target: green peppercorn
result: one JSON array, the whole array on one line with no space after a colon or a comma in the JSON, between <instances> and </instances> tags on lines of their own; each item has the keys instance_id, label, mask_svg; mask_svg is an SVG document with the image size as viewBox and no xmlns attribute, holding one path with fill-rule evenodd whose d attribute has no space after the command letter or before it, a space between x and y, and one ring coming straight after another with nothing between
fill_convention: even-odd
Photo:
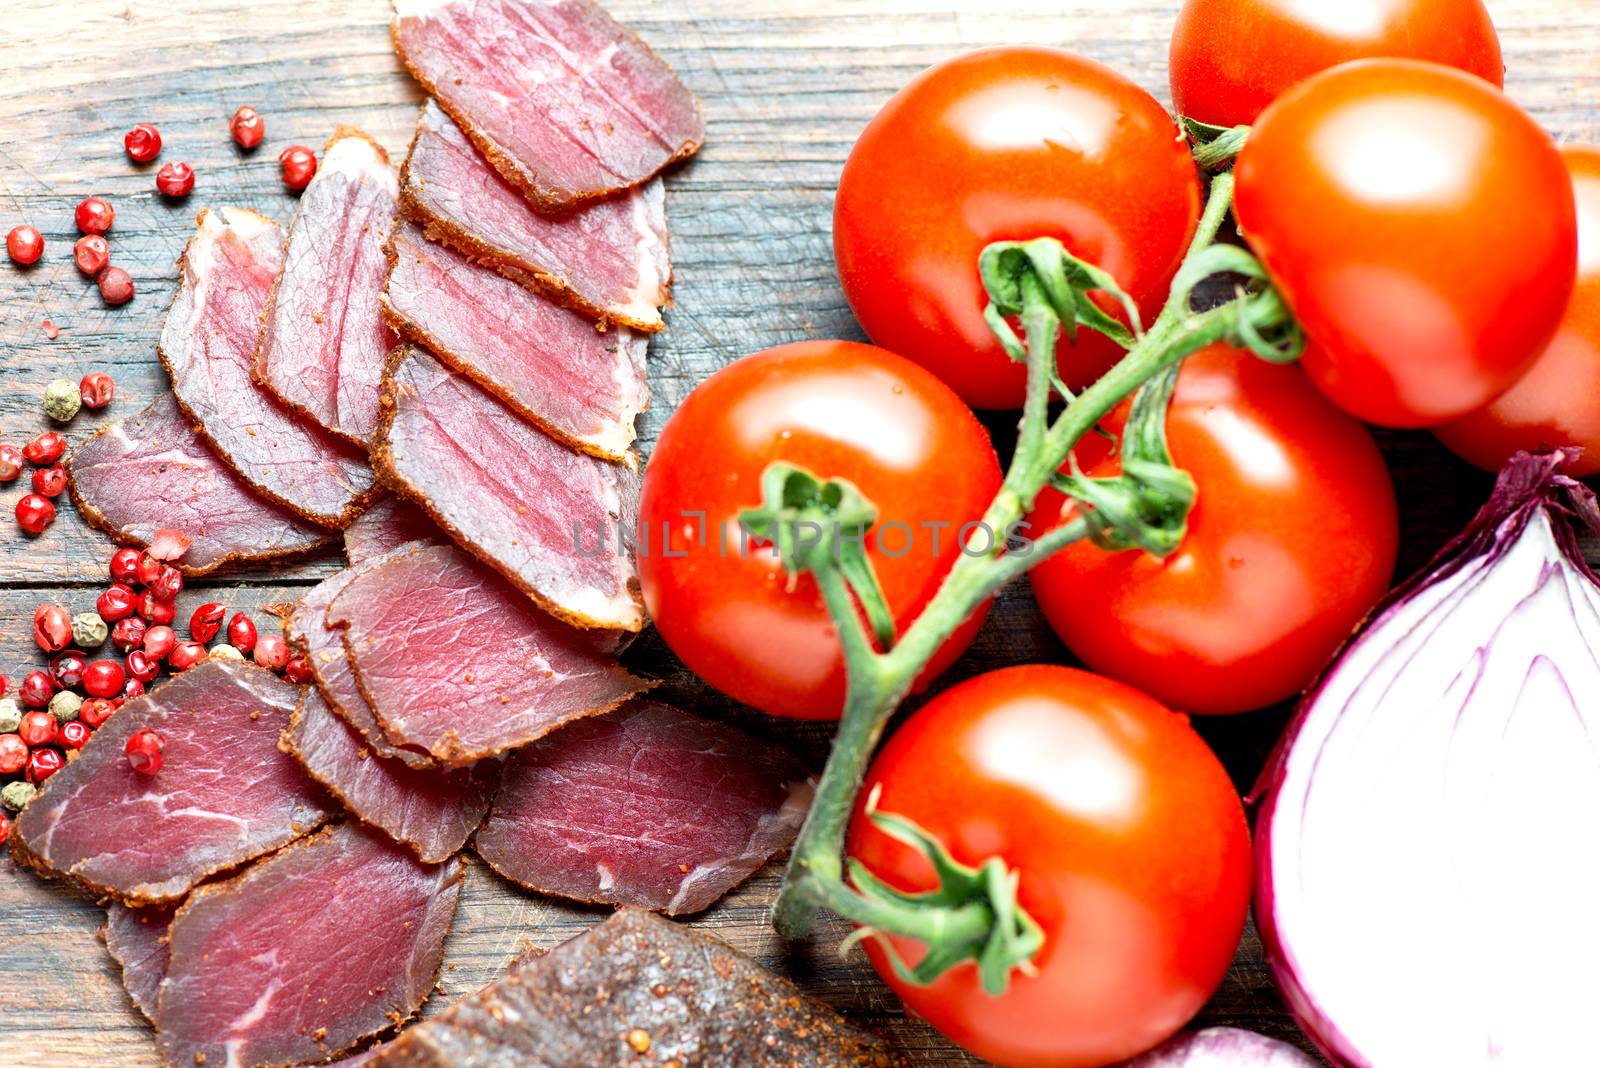
<instances>
[{"instance_id":1,"label":"green peppercorn","mask_svg":"<svg viewBox=\"0 0 1600 1068\"><path fill-rule=\"evenodd\" d=\"M73 419L78 413L81 407L81 393L78 385L70 380L64 378L51 381L44 392L44 406L47 416L54 421L64 423Z\"/></svg>"},{"instance_id":2,"label":"green peppercorn","mask_svg":"<svg viewBox=\"0 0 1600 1068\"><path fill-rule=\"evenodd\" d=\"M78 718L83 699L77 694L71 691L64 690L55 694L51 699L48 706L48 710L56 719L59 724L64 724Z\"/></svg>"},{"instance_id":3,"label":"green peppercorn","mask_svg":"<svg viewBox=\"0 0 1600 1068\"><path fill-rule=\"evenodd\" d=\"M0 792L0 804L12 811L19 811L25 806L37 795L38 791L34 785L23 781L14 781L6 785Z\"/></svg>"},{"instance_id":4,"label":"green peppercorn","mask_svg":"<svg viewBox=\"0 0 1600 1068\"><path fill-rule=\"evenodd\" d=\"M12 698L0 698L0 733L9 733L14 732L19 728L23 712L17 701Z\"/></svg>"},{"instance_id":5,"label":"green peppercorn","mask_svg":"<svg viewBox=\"0 0 1600 1068\"><path fill-rule=\"evenodd\" d=\"M72 617L71 622L74 643L78 648L86 650L96 648L103 644L108 636L108 627L105 621L94 611L78 613Z\"/></svg>"}]
</instances>

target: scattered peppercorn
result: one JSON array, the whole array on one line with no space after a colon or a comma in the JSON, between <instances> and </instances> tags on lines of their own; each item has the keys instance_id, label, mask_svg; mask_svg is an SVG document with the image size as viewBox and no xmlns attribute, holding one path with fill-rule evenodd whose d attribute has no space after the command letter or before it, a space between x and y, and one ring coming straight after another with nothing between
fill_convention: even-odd
<instances>
[{"instance_id":1,"label":"scattered peppercorn","mask_svg":"<svg viewBox=\"0 0 1600 1068\"><path fill-rule=\"evenodd\" d=\"M158 662L168 656L177 644L176 632L169 626L161 625L147 628L142 647L147 656Z\"/></svg>"},{"instance_id":2,"label":"scattered peppercorn","mask_svg":"<svg viewBox=\"0 0 1600 1068\"><path fill-rule=\"evenodd\" d=\"M59 335L59 329L51 319L47 318L41 321L41 327L48 340L55 340Z\"/></svg>"},{"instance_id":3,"label":"scattered peppercorn","mask_svg":"<svg viewBox=\"0 0 1600 1068\"><path fill-rule=\"evenodd\" d=\"M149 585L150 590L161 600L174 600L183 589L183 577L181 571L169 565L163 565L159 574Z\"/></svg>"},{"instance_id":4,"label":"scattered peppercorn","mask_svg":"<svg viewBox=\"0 0 1600 1068\"><path fill-rule=\"evenodd\" d=\"M91 697L83 702L79 711L80 720L91 728L96 729L102 725L110 716L115 709L113 702L107 699Z\"/></svg>"},{"instance_id":5,"label":"scattered peppercorn","mask_svg":"<svg viewBox=\"0 0 1600 1068\"><path fill-rule=\"evenodd\" d=\"M120 548L113 553L109 567L110 575L114 582L130 586L137 582L137 568L142 555L139 550L132 548Z\"/></svg>"},{"instance_id":6,"label":"scattered peppercorn","mask_svg":"<svg viewBox=\"0 0 1600 1068\"><path fill-rule=\"evenodd\" d=\"M134 296L135 288L132 278L124 269L114 266L109 266L100 273L97 282L102 298L107 304L115 306L127 303Z\"/></svg>"},{"instance_id":7,"label":"scattered peppercorn","mask_svg":"<svg viewBox=\"0 0 1600 1068\"><path fill-rule=\"evenodd\" d=\"M122 701L129 700L142 696L145 692L145 686L139 679L130 677L126 680L117 703L120 705Z\"/></svg>"},{"instance_id":8,"label":"scattered peppercorn","mask_svg":"<svg viewBox=\"0 0 1600 1068\"><path fill-rule=\"evenodd\" d=\"M49 714L53 716L58 724L66 724L77 720L83 700L79 695L69 690L64 690L54 695L48 707Z\"/></svg>"},{"instance_id":9,"label":"scattered peppercorn","mask_svg":"<svg viewBox=\"0 0 1600 1068\"><path fill-rule=\"evenodd\" d=\"M44 407L46 415L54 421L65 423L75 418L81 407L81 398L78 386L65 377L50 381L44 392Z\"/></svg>"},{"instance_id":10,"label":"scattered peppercorn","mask_svg":"<svg viewBox=\"0 0 1600 1068\"><path fill-rule=\"evenodd\" d=\"M106 641L108 634L108 625L97 612L82 612L73 616L71 620L73 643L81 648L88 649L96 648Z\"/></svg>"},{"instance_id":11,"label":"scattered peppercorn","mask_svg":"<svg viewBox=\"0 0 1600 1068\"><path fill-rule=\"evenodd\" d=\"M286 187L297 192L305 189L315 175L317 168L317 161L313 152L305 146L296 145L285 148L278 158L282 166L283 181Z\"/></svg>"},{"instance_id":12,"label":"scattered peppercorn","mask_svg":"<svg viewBox=\"0 0 1600 1068\"><path fill-rule=\"evenodd\" d=\"M222 644L209 649L209 658L232 660L243 660L244 656L239 649L229 644Z\"/></svg>"},{"instance_id":13,"label":"scattered peppercorn","mask_svg":"<svg viewBox=\"0 0 1600 1068\"><path fill-rule=\"evenodd\" d=\"M148 625L143 618L131 615L119 620L110 632L113 645L125 651L142 646Z\"/></svg>"},{"instance_id":14,"label":"scattered peppercorn","mask_svg":"<svg viewBox=\"0 0 1600 1068\"><path fill-rule=\"evenodd\" d=\"M163 735L154 729L146 727L135 731L129 738L125 745L125 754L131 767L137 772L148 775L154 775L161 769L165 743Z\"/></svg>"},{"instance_id":15,"label":"scattered peppercorn","mask_svg":"<svg viewBox=\"0 0 1600 1068\"><path fill-rule=\"evenodd\" d=\"M59 743L72 750L81 749L88 739L91 733L91 726L81 720L75 720L63 724L59 732Z\"/></svg>"},{"instance_id":16,"label":"scattered peppercorn","mask_svg":"<svg viewBox=\"0 0 1600 1068\"><path fill-rule=\"evenodd\" d=\"M284 677L292 683L301 684L311 681L313 674L310 663L305 656L295 655L290 657L284 667Z\"/></svg>"},{"instance_id":17,"label":"scattered peppercorn","mask_svg":"<svg viewBox=\"0 0 1600 1068\"><path fill-rule=\"evenodd\" d=\"M161 575L164 564L159 560L146 552L140 556L136 569L136 579L139 584L148 587L155 583Z\"/></svg>"},{"instance_id":18,"label":"scattered peppercorn","mask_svg":"<svg viewBox=\"0 0 1600 1068\"><path fill-rule=\"evenodd\" d=\"M119 582L110 587L96 599L96 612L107 622L115 623L129 617L136 609L136 596L130 587Z\"/></svg>"},{"instance_id":19,"label":"scattered peppercorn","mask_svg":"<svg viewBox=\"0 0 1600 1068\"><path fill-rule=\"evenodd\" d=\"M31 709L40 709L45 707L55 690L50 675L43 671L35 670L25 676L19 688L19 698L24 706Z\"/></svg>"},{"instance_id":20,"label":"scattered peppercorn","mask_svg":"<svg viewBox=\"0 0 1600 1068\"><path fill-rule=\"evenodd\" d=\"M159 597L154 590L148 589L140 596L138 611L148 624L167 625L172 623L176 615L175 603L171 600Z\"/></svg>"},{"instance_id":21,"label":"scattered peppercorn","mask_svg":"<svg viewBox=\"0 0 1600 1068\"><path fill-rule=\"evenodd\" d=\"M19 499L15 509L16 518L19 526L28 534L39 535L55 520L56 509L49 499L38 494L30 493Z\"/></svg>"},{"instance_id":22,"label":"scattered peppercorn","mask_svg":"<svg viewBox=\"0 0 1600 1068\"><path fill-rule=\"evenodd\" d=\"M28 462L38 466L47 466L56 462L65 451L66 439L61 433L52 430L41 433L25 445L22 450L23 455Z\"/></svg>"},{"instance_id":23,"label":"scattered peppercorn","mask_svg":"<svg viewBox=\"0 0 1600 1068\"><path fill-rule=\"evenodd\" d=\"M32 226L22 225L14 228L7 233L6 244L8 254L13 261L20 265L30 265L38 261L43 254L44 244L42 236L38 230Z\"/></svg>"},{"instance_id":24,"label":"scattered peppercorn","mask_svg":"<svg viewBox=\"0 0 1600 1068\"><path fill-rule=\"evenodd\" d=\"M136 125L124 135L124 144L126 153L134 162L145 163L156 158L162 147L162 139L156 127L145 122Z\"/></svg>"},{"instance_id":25,"label":"scattered peppercorn","mask_svg":"<svg viewBox=\"0 0 1600 1068\"><path fill-rule=\"evenodd\" d=\"M0 845L3 845L9 838L11 827L11 819L0 813Z\"/></svg>"},{"instance_id":26,"label":"scattered peppercorn","mask_svg":"<svg viewBox=\"0 0 1600 1068\"><path fill-rule=\"evenodd\" d=\"M41 784L62 768L65 762L62 752L52 748L37 748L30 751L26 772L27 780L35 784Z\"/></svg>"},{"instance_id":27,"label":"scattered peppercorn","mask_svg":"<svg viewBox=\"0 0 1600 1068\"><path fill-rule=\"evenodd\" d=\"M24 458L22 451L12 444L0 445L0 482L11 482L16 480L20 475L23 468Z\"/></svg>"},{"instance_id":28,"label":"scattered peppercorn","mask_svg":"<svg viewBox=\"0 0 1600 1068\"><path fill-rule=\"evenodd\" d=\"M184 641L176 644L168 656L167 661L169 668L175 672L183 671L207 657L207 651L204 645L196 641Z\"/></svg>"},{"instance_id":29,"label":"scattered peppercorn","mask_svg":"<svg viewBox=\"0 0 1600 1068\"><path fill-rule=\"evenodd\" d=\"M22 810L37 794L37 788L32 784L21 781L15 781L0 789L0 803L13 812Z\"/></svg>"},{"instance_id":30,"label":"scattered peppercorn","mask_svg":"<svg viewBox=\"0 0 1600 1068\"><path fill-rule=\"evenodd\" d=\"M47 653L55 653L65 648L72 640L71 617L64 607L56 604L45 603L37 606L33 619L33 636L37 645Z\"/></svg>"},{"instance_id":31,"label":"scattered peppercorn","mask_svg":"<svg viewBox=\"0 0 1600 1068\"><path fill-rule=\"evenodd\" d=\"M195 173L187 162L176 162L163 165L157 173L155 181L157 190L165 197L177 199L185 198L192 192L195 182Z\"/></svg>"},{"instance_id":32,"label":"scattered peppercorn","mask_svg":"<svg viewBox=\"0 0 1600 1068\"><path fill-rule=\"evenodd\" d=\"M97 660L88 665L83 677L82 684L85 691L92 697L109 698L118 694L124 687L125 674L122 666L111 660Z\"/></svg>"},{"instance_id":33,"label":"scattered peppercorn","mask_svg":"<svg viewBox=\"0 0 1600 1068\"><path fill-rule=\"evenodd\" d=\"M189 623L189 631L193 641L204 644L213 640L221 627L225 616L225 608L221 603L209 602L197 607L192 614Z\"/></svg>"},{"instance_id":34,"label":"scattered peppercorn","mask_svg":"<svg viewBox=\"0 0 1600 1068\"><path fill-rule=\"evenodd\" d=\"M17 731L19 738L30 747L46 745L56 736L57 724L55 718L50 712L42 710L33 710L24 715Z\"/></svg>"},{"instance_id":35,"label":"scattered peppercorn","mask_svg":"<svg viewBox=\"0 0 1600 1068\"><path fill-rule=\"evenodd\" d=\"M21 771L27 762L28 745L15 733L0 734L0 774L10 775Z\"/></svg>"},{"instance_id":36,"label":"scattered peppercorn","mask_svg":"<svg viewBox=\"0 0 1600 1068\"><path fill-rule=\"evenodd\" d=\"M159 662L141 648L130 651L125 658L126 670L126 677L131 677L143 683L148 683L154 680L159 673ZM118 686L123 685L123 680L119 680Z\"/></svg>"},{"instance_id":37,"label":"scattered peppercorn","mask_svg":"<svg viewBox=\"0 0 1600 1068\"><path fill-rule=\"evenodd\" d=\"M79 271L86 275L93 277L106 267L109 262L110 249L107 240L98 234L88 234L78 239L74 245L74 261Z\"/></svg>"},{"instance_id":38,"label":"scattered peppercorn","mask_svg":"<svg viewBox=\"0 0 1600 1068\"><path fill-rule=\"evenodd\" d=\"M115 209L107 200L97 197L89 197L80 202L76 207L74 216L76 224L81 233L97 235L106 233L113 227L115 216Z\"/></svg>"},{"instance_id":39,"label":"scattered peppercorn","mask_svg":"<svg viewBox=\"0 0 1600 1068\"><path fill-rule=\"evenodd\" d=\"M12 698L0 698L0 733L8 733L15 732L21 721L22 711L16 700Z\"/></svg>"},{"instance_id":40,"label":"scattered peppercorn","mask_svg":"<svg viewBox=\"0 0 1600 1068\"><path fill-rule=\"evenodd\" d=\"M285 667L289 658L289 652L286 641L281 634L269 632L261 635L254 646L253 657L256 664L277 672Z\"/></svg>"},{"instance_id":41,"label":"scattered peppercorn","mask_svg":"<svg viewBox=\"0 0 1600 1068\"><path fill-rule=\"evenodd\" d=\"M34 471L32 477L32 486L35 493L48 498L56 498L67 488L68 478L65 467L59 463L47 468L39 468Z\"/></svg>"},{"instance_id":42,"label":"scattered peppercorn","mask_svg":"<svg viewBox=\"0 0 1600 1068\"><path fill-rule=\"evenodd\" d=\"M115 396L115 382L110 374L103 372L89 372L80 380L79 387L81 401L84 406L93 410L103 409L111 404Z\"/></svg>"},{"instance_id":43,"label":"scattered peppercorn","mask_svg":"<svg viewBox=\"0 0 1600 1068\"><path fill-rule=\"evenodd\" d=\"M87 658L83 653L75 649L70 649L61 653L51 661L49 674L55 686L62 689L69 689L77 687L83 679L87 665Z\"/></svg>"},{"instance_id":44,"label":"scattered peppercorn","mask_svg":"<svg viewBox=\"0 0 1600 1068\"><path fill-rule=\"evenodd\" d=\"M257 631L253 621L242 611L235 614L229 622L227 633L228 643L242 654L249 654L254 649L257 639Z\"/></svg>"},{"instance_id":45,"label":"scattered peppercorn","mask_svg":"<svg viewBox=\"0 0 1600 1068\"><path fill-rule=\"evenodd\" d=\"M247 151L255 148L263 141L265 129L264 120L254 107L246 105L238 108L230 120L229 127L232 138L239 147Z\"/></svg>"}]
</instances>

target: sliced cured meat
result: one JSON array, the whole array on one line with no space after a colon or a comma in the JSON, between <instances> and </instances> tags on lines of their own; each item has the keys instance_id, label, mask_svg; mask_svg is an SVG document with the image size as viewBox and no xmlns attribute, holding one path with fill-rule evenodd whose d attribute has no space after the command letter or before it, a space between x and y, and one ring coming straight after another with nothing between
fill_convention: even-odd
<instances>
[{"instance_id":1,"label":"sliced cured meat","mask_svg":"<svg viewBox=\"0 0 1600 1068\"><path fill-rule=\"evenodd\" d=\"M610 460L623 460L634 441L634 419L650 400L645 369L646 336L623 326L601 330L584 315L527 290L443 245L428 243L415 225L401 224L392 239L393 266L383 300L395 327L524 417L569 446Z\"/></svg>"},{"instance_id":2,"label":"sliced cured meat","mask_svg":"<svg viewBox=\"0 0 1600 1068\"><path fill-rule=\"evenodd\" d=\"M591 0L397 0L393 35L398 54L411 72L463 128L501 174L548 211L643 183L673 161L694 154L704 140L705 126L699 103L665 62Z\"/></svg>"},{"instance_id":3,"label":"sliced cured meat","mask_svg":"<svg viewBox=\"0 0 1600 1068\"><path fill-rule=\"evenodd\" d=\"M11 838L15 856L45 873L69 878L91 891L135 904L165 903L180 898L203 879L279 847L316 828L329 814L325 794L277 744L301 691L264 668L237 661L207 660L123 706L18 816ZM149 727L165 738L163 765L155 775L134 771L123 750L133 731Z\"/></svg>"},{"instance_id":4,"label":"sliced cured meat","mask_svg":"<svg viewBox=\"0 0 1600 1068\"><path fill-rule=\"evenodd\" d=\"M638 188L555 215L535 210L519 190L506 182L453 121L431 99L424 104L415 138L401 173L401 201L406 213L425 226L430 239L442 240L491 265L521 283L594 315L647 331L662 329L661 307L670 302L670 267L663 181L655 179Z\"/></svg>"},{"instance_id":5,"label":"sliced cured meat","mask_svg":"<svg viewBox=\"0 0 1600 1068\"><path fill-rule=\"evenodd\" d=\"M283 260L283 232L275 222L249 210L225 208L200 212L198 229L179 261L179 286L160 337L158 352L171 377L177 400L218 452L255 489L317 523L343 528L358 515L373 494L373 479L362 452L349 443L302 419L254 383L252 377L262 312Z\"/></svg>"},{"instance_id":6,"label":"sliced cured meat","mask_svg":"<svg viewBox=\"0 0 1600 1068\"><path fill-rule=\"evenodd\" d=\"M469 767L447 771L415 770L400 761L376 756L357 730L335 715L314 687L308 690L285 735L285 743L307 772L357 817L410 848L425 862L439 863L459 852L488 810L501 770L497 761L485 761Z\"/></svg>"},{"instance_id":7,"label":"sliced cured meat","mask_svg":"<svg viewBox=\"0 0 1600 1068\"><path fill-rule=\"evenodd\" d=\"M265 562L311 551L331 539L329 532L256 493L193 429L193 425L170 394L163 394L138 414L103 428L75 449L67 461L70 491L79 513L122 543L146 547L159 528L179 529L194 539L178 566L190 575L204 574L230 562Z\"/></svg>"},{"instance_id":8,"label":"sliced cured meat","mask_svg":"<svg viewBox=\"0 0 1600 1068\"><path fill-rule=\"evenodd\" d=\"M358 684L350 665L341 630L326 625L326 612L333 600L360 571L382 560L380 556L334 574L307 592L284 620L286 639L304 654L313 671L317 687L330 708L358 732L367 745L381 757L399 760L412 768L429 768L437 765L424 750L393 745L382 730Z\"/></svg>"},{"instance_id":9,"label":"sliced cured meat","mask_svg":"<svg viewBox=\"0 0 1600 1068\"><path fill-rule=\"evenodd\" d=\"M255 378L285 403L335 434L365 446L370 440L377 418L378 392L385 361L395 341L376 304L388 268L383 250L398 211L398 179L382 147L358 130L342 126L326 144L314 177L302 194L289 234L282 269L273 288L256 349Z\"/></svg>"},{"instance_id":10,"label":"sliced cured meat","mask_svg":"<svg viewBox=\"0 0 1600 1068\"><path fill-rule=\"evenodd\" d=\"M353 823L323 830L258 863L232 879L198 888L178 912L170 928L170 962L159 996L158 1039L165 1062L172 1065L253 1066L326 1061L412 1016L436 982L463 875L461 860L429 866L381 834Z\"/></svg>"},{"instance_id":11,"label":"sliced cured meat","mask_svg":"<svg viewBox=\"0 0 1600 1068\"><path fill-rule=\"evenodd\" d=\"M168 955L167 933L173 914L173 908L133 908L117 903L107 909L107 922L103 932L107 948L122 970L124 985L136 1007L152 1023L156 1018L158 991L167 969Z\"/></svg>"},{"instance_id":12,"label":"sliced cured meat","mask_svg":"<svg viewBox=\"0 0 1600 1068\"><path fill-rule=\"evenodd\" d=\"M377 501L345 530L343 535L346 558L353 565L386 553L408 542L433 539L438 533L437 529L414 505L391 495Z\"/></svg>"},{"instance_id":13,"label":"sliced cured meat","mask_svg":"<svg viewBox=\"0 0 1600 1068\"><path fill-rule=\"evenodd\" d=\"M513 755L490 816L474 838L474 850L504 876L531 889L589 902L640 906L676 914L697 912L712 904L794 840L811 801L812 788L804 768L787 752L759 742L731 726L706 720L656 702L638 701L608 715L575 722Z\"/></svg>"},{"instance_id":14,"label":"sliced cured meat","mask_svg":"<svg viewBox=\"0 0 1600 1068\"><path fill-rule=\"evenodd\" d=\"M356 575L334 599L326 617L329 625L345 627L345 644L362 691L391 741L423 748L443 763L462 764L530 743L572 720L610 710L648 686L614 661L615 635L575 629L538 610L508 584L454 546L437 546L399 553Z\"/></svg>"},{"instance_id":15,"label":"sliced cured meat","mask_svg":"<svg viewBox=\"0 0 1600 1068\"><path fill-rule=\"evenodd\" d=\"M443 530L502 573L546 610L577 626L638 631L644 622L634 558L622 533L636 527L638 476L632 466L615 464L574 452L525 421L488 393L413 347L396 352L384 389L384 409L372 464L389 487L418 503Z\"/></svg>"},{"instance_id":16,"label":"sliced cured meat","mask_svg":"<svg viewBox=\"0 0 1600 1068\"><path fill-rule=\"evenodd\" d=\"M714 937L641 910L625 910L536 959L515 964L506 976L440 1014L403 1032L368 1063L374 1068L580 1068L643 1063L750 1068L892 1068L908 1064L904 1056L886 1042L853 1026L832 1009ZM638 1051L648 1040L648 1059Z\"/></svg>"}]
</instances>

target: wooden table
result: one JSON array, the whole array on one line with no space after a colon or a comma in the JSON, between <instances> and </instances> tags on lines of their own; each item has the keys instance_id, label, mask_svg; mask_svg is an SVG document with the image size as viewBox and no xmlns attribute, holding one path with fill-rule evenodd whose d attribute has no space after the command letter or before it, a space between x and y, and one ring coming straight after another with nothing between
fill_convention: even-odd
<instances>
[{"instance_id":1,"label":"wooden table","mask_svg":"<svg viewBox=\"0 0 1600 1068\"><path fill-rule=\"evenodd\" d=\"M20 443L45 428L39 398L48 379L105 369L117 378L119 398L105 414L80 416L68 432L75 443L104 421L132 414L168 385L153 350L176 278L174 262L202 205L250 205L287 222L295 205L279 184L276 154L287 143L320 144L338 123L360 125L400 157L409 139L419 95L390 52L385 0L289 0L256 4L198 0L0 0L0 231L26 221L45 233L48 260L25 272L0 264L0 440ZM874 110L920 68L969 48L1006 43L1055 42L1115 66L1166 98L1165 52L1176 0L1036 0L999 6L980 0L614 0L610 9L661 51L705 102L711 136L703 154L668 180L677 294L668 331L652 345L653 406L640 423L646 449L679 400L706 375L742 353L811 336L862 338L837 287L830 246L831 197L844 156ZM0 1063L19 1066L156 1064L150 1029L132 1009L95 934L102 913L93 904L0 863ZM1600 9L1589 0L1490 0L1507 49L1510 91L1563 139L1600 140ZM775 866L697 920L851 1015L894 1036L923 1065L975 1064L923 1024L906 1018L860 956L838 958L839 924L786 949L763 922L779 873ZM27 542L10 525L20 482L0 496L0 669L15 680L37 664L29 626L34 605L47 598L86 610L104 583L109 543L66 508L44 537ZM497 976L525 943L553 945L601 915L521 892L474 864L430 1013ZM1422 435L1384 435L1404 506L1403 571L1414 569L1471 515L1489 485ZM116 203L113 259L132 273L140 294L123 309L107 309L70 263L73 205L93 193ZM1068 659L1037 615L1025 584L1003 595L982 636L950 679L1017 662ZM629 654L638 669L663 678L666 697L788 742L821 766L827 733L756 717L703 688L649 635ZM1295 1039L1252 930L1201 1022L1235 1024ZM242 608L287 601L342 564L333 552L288 567L225 574L184 594L185 606L214 598ZM153 192L153 166L132 167L122 153L121 133L140 120L158 124L166 141L162 161L188 160L199 174L195 194L183 205L164 204ZM1199 724L1242 785L1252 778L1285 719L1283 709ZM247 102L267 116L268 140L256 153L240 154L227 138L227 116ZM62 331L49 342L40 323L49 317ZM1003 445L1006 419L991 420Z\"/></svg>"}]
</instances>

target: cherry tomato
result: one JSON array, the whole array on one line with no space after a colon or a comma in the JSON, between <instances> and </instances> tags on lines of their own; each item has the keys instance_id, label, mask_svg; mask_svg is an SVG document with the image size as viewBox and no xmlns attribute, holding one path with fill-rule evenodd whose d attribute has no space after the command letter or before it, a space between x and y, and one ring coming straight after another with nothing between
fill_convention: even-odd
<instances>
[{"instance_id":1,"label":"cherry tomato","mask_svg":"<svg viewBox=\"0 0 1600 1068\"><path fill-rule=\"evenodd\" d=\"M974 964L962 964L926 987L911 987L895 976L876 937L864 943L879 973L912 1010L976 1055L1015 1068L1090 1068L1119 1062L1164 1040L1188 1021L1219 985L1236 951L1250 897L1250 843L1242 803L1223 768L1183 717L1126 685L1070 668L1036 665L990 672L944 692L912 716L886 744L868 772L863 799L878 788L880 810L909 818L941 840L958 861L975 866L996 855L1019 874L1018 903L1044 928L1045 944L1033 962L1037 975L1013 974L1009 990L998 998L983 992ZM846 849L878 877L907 892L932 890L937 881L926 859L876 829L857 809ZM914 964L924 948L913 940L895 939L900 956Z\"/></svg>"},{"instance_id":2,"label":"cherry tomato","mask_svg":"<svg viewBox=\"0 0 1600 1068\"><path fill-rule=\"evenodd\" d=\"M925 71L892 98L866 128L844 166L836 201L833 244L844 290L859 320L876 343L923 364L977 408L1020 407L1026 368L1007 358L982 317L987 303L977 268L980 252L993 241L1054 236L1076 255L1106 269L1134 299L1147 323L1159 312L1197 223L1201 196L1196 171L1171 117L1147 91L1097 63L1055 49L998 48L969 53ZM1061 367L1070 384L1086 385L1114 363L1120 350L1100 334L1084 330L1074 346L1061 339ZM1104 309L1121 316L1116 303L1107 298Z\"/></svg>"},{"instance_id":3,"label":"cherry tomato","mask_svg":"<svg viewBox=\"0 0 1600 1068\"><path fill-rule=\"evenodd\" d=\"M1180 115L1225 128L1252 123L1269 104L1299 82L1325 69L1356 59L1388 57L1425 60L1465 70L1501 87L1505 74L1498 34L1482 0L1342 0L1308 3L1303 0L1187 0L1179 14L1171 41L1169 65L1174 105Z\"/></svg>"},{"instance_id":4,"label":"cherry tomato","mask_svg":"<svg viewBox=\"0 0 1600 1068\"><path fill-rule=\"evenodd\" d=\"M1472 412L1512 386L1554 336L1573 288L1577 252L1572 183L1553 141L1530 117L1484 80L1438 65L1398 60L1365 60L1335 68L1306 81L1263 113L1237 163L1237 221L1311 339L1301 363L1320 389L1342 407L1369 422L1402 427L1436 426Z\"/></svg>"},{"instance_id":5,"label":"cherry tomato","mask_svg":"<svg viewBox=\"0 0 1600 1068\"><path fill-rule=\"evenodd\" d=\"M897 625L905 625L921 610L961 551L956 537L962 525L979 520L1001 485L1001 471L985 430L957 396L930 374L899 356L863 344L817 340L784 346L741 359L708 378L679 407L664 428L645 473L640 506L639 570L646 605L667 645L696 673L723 692L774 715L835 719L842 709L845 677L839 642L812 575L790 576L770 546L750 547L737 524L740 511L762 504L761 475L771 462L783 459L820 477L849 479L877 508L878 519L865 547ZM986 608L964 624L926 670L929 679L960 655L981 624Z\"/></svg>"},{"instance_id":6,"label":"cherry tomato","mask_svg":"<svg viewBox=\"0 0 1600 1068\"><path fill-rule=\"evenodd\" d=\"M1498 471L1514 453L1556 446L1580 446L1584 455L1567 469L1577 478L1600 473L1600 147L1566 144L1561 150L1574 184L1578 211L1579 247L1579 276L1572 297L1554 340L1534 365L1511 389L1484 407L1458 421L1436 429L1437 436L1455 453L1487 470Z\"/></svg>"},{"instance_id":7,"label":"cherry tomato","mask_svg":"<svg viewBox=\"0 0 1600 1068\"><path fill-rule=\"evenodd\" d=\"M1195 354L1184 364L1167 421L1173 462L1193 476L1199 491L1183 545L1165 561L1138 551L1110 553L1084 541L1043 562L1030 573L1037 598L1052 627L1086 665L1140 688L1173 707L1196 713L1232 713L1265 706L1290 697L1306 685L1387 589L1397 556L1398 518L1393 486L1382 458L1366 429L1321 398L1297 368L1276 366L1218 344ZM1053 489L1044 491L1030 517L1033 538L1072 514L1073 504ZM1098 462L1080 457L1092 476L1115 475L1121 461L1109 455ZM1105 429L1118 434L1128 411L1126 404L1108 420Z\"/></svg>"}]
</instances>

